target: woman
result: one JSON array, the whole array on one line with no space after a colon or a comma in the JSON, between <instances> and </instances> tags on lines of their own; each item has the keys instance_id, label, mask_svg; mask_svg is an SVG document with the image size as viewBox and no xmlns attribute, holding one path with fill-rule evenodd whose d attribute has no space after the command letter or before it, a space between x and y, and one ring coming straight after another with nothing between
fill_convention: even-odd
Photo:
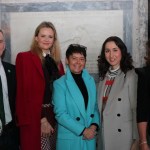
<instances>
[{"instance_id":1,"label":"woman","mask_svg":"<svg viewBox=\"0 0 150 150\"><path fill-rule=\"evenodd\" d=\"M98 150L130 150L134 141L136 138L136 107L137 81L137 77L132 64L133 61L130 54L127 52L127 48L123 42L120 38L115 36L110 36L112 37L107 38L103 44L100 56L98 57L98 61L99 73L100 79L98 87L98 103L99 111L101 115L102 119L102 127L98 139Z\"/></svg>"},{"instance_id":2,"label":"woman","mask_svg":"<svg viewBox=\"0 0 150 150\"><path fill-rule=\"evenodd\" d=\"M58 131L56 149L59 150L96 150L95 137L98 127L99 121L99 117L98 110L96 102L96 89L94 80L89 74L85 68L86 58L86 47L76 44L71 44L68 48L66 52L66 56L67 70L65 75L59 79L54 82L53 101L54 107L54 111L56 115L56 119L58 122Z\"/></svg>"},{"instance_id":3,"label":"woman","mask_svg":"<svg viewBox=\"0 0 150 150\"><path fill-rule=\"evenodd\" d=\"M142 68L138 69L137 68L138 78L138 89L137 106L137 120L138 126L139 138L140 150L150 150L150 146L149 148L150 142L150 126L149 128L150 122L150 91L149 93L150 85L150 78L149 80L150 74L150 40L148 40L146 44L147 48L147 56L145 58L146 62L146 66Z\"/></svg>"},{"instance_id":4,"label":"woman","mask_svg":"<svg viewBox=\"0 0 150 150\"><path fill-rule=\"evenodd\" d=\"M17 94L16 109L16 113L20 130L21 150L44 150L55 149L55 133L56 135L55 126L56 122L55 122L52 104L51 103L52 89L52 85L54 80L59 78L64 72L63 66L60 60L60 51L58 43L57 35L56 30L54 26L51 22L42 22L36 29L30 51L22 52L17 55L16 62L17 86Z\"/></svg>"}]
</instances>

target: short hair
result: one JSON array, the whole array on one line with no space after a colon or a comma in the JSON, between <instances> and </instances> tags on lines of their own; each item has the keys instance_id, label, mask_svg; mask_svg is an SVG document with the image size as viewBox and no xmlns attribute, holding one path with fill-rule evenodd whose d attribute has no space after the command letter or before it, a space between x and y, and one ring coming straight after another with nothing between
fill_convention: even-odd
<instances>
[{"instance_id":1,"label":"short hair","mask_svg":"<svg viewBox=\"0 0 150 150\"><path fill-rule=\"evenodd\" d=\"M87 47L84 46L79 44L70 44L66 51L66 58L68 59L70 55L72 55L74 53L79 53L83 55L86 60L86 53Z\"/></svg>"}]
</instances>

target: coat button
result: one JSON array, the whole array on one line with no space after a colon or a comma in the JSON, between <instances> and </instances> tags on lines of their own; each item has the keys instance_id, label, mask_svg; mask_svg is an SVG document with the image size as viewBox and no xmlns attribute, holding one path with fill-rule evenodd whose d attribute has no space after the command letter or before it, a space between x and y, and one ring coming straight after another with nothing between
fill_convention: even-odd
<instances>
[{"instance_id":1,"label":"coat button","mask_svg":"<svg viewBox=\"0 0 150 150\"><path fill-rule=\"evenodd\" d=\"M118 101L121 101L121 98L118 98Z\"/></svg>"},{"instance_id":2,"label":"coat button","mask_svg":"<svg viewBox=\"0 0 150 150\"><path fill-rule=\"evenodd\" d=\"M121 132L121 129L118 129L118 132Z\"/></svg>"},{"instance_id":3,"label":"coat button","mask_svg":"<svg viewBox=\"0 0 150 150\"><path fill-rule=\"evenodd\" d=\"M122 115L118 114L116 115L119 117Z\"/></svg>"},{"instance_id":4,"label":"coat button","mask_svg":"<svg viewBox=\"0 0 150 150\"><path fill-rule=\"evenodd\" d=\"M93 118L94 118L94 114L91 114L90 117Z\"/></svg>"},{"instance_id":5,"label":"coat button","mask_svg":"<svg viewBox=\"0 0 150 150\"><path fill-rule=\"evenodd\" d=\"M80 117L77 117L76 120L79 121L80 119Z\"/></svg>"}]
</instances>

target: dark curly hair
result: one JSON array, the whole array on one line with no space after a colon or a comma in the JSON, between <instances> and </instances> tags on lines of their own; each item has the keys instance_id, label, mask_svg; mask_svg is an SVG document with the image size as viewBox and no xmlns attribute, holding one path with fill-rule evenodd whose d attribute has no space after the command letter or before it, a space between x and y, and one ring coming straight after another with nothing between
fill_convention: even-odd
<instances>
[{"instance_id":1,"label":"dark curly hair","mask_svg":"<svg viewBox=\"0 0 150 150\"><path fill-rule=\"evenodd\" d=\"M108 37L104 42L102 46L101 53L98 57L98 64L99 74L100 80L103 80L110 66L110 65L107 61L105 57L105 47L106 43L111 42L113 41L119 48L121 51L122 56L120 64L120 69L125 73L127 73L127 71L132 69L134 68L132 64L133 62L133 60L130 54L127 50L127 48L123 41L118 37L116 36L110 36L112 37Z\"/></svg>"},{"instance_id":2,"label":"dark curly hair","mask_svg":"<svg viewBox=\"0 0 150 150\"><path fill-rule=\"evenodd\" d=\"M79 53L83 55L86 60L86 54L87 56L86 51L87 47L84 46L79 44L70 44L66 51L66 58L68 59L70 55L72 55L74 53Z\"/></svg>"}]
</instances>

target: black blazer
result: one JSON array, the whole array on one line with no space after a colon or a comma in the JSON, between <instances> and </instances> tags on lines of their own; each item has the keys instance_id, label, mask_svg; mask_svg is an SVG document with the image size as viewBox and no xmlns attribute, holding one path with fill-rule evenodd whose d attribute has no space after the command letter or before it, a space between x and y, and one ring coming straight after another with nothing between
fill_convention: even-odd
<instances>
[{"instance_id":1,"label":"black blazer","mask_svg":"<svg viewBox=\"0 0 150 150\"><path fill-rule=\"evenodd\" d=\"M16 127L15 110L16 90L16 73L15 66L13 65L2 61L2 64L4 68L6 76L8 89L8 98L11 112L12 118L12 122L7 124L8 125L4 126L2 134L0 137L0 149L12 149L19 150L19 130L17 126Z\"/></svg>"},{"instance_id":2,"label":"black blazer","mask_svg":"<svg viewBox=\"0 0 150 150\"><path fill-rule=\"evenodd\" d=\"M8 95L9 101L11 112L13 122L15 125L15 107L16 91L16 77L15 73L16 75L15 71L16 73L15 68L15 66L6 62L2 61L2 64L4 68L7 80L8 91Z\"/></svg>"},{"instance_id":3,"label":"black blazer","mask_svg":"<svg viewBox=\"0 0 150 150\"><path fill-rule=\"evenodd\" d=\"M149 125L148 126L150 125L150 66L146 66L146 67L136 69L136 71L138 75L138 82L137 99L137 120L138 124L140 122L148 122Z\"/></svg>"}]
</instances>

